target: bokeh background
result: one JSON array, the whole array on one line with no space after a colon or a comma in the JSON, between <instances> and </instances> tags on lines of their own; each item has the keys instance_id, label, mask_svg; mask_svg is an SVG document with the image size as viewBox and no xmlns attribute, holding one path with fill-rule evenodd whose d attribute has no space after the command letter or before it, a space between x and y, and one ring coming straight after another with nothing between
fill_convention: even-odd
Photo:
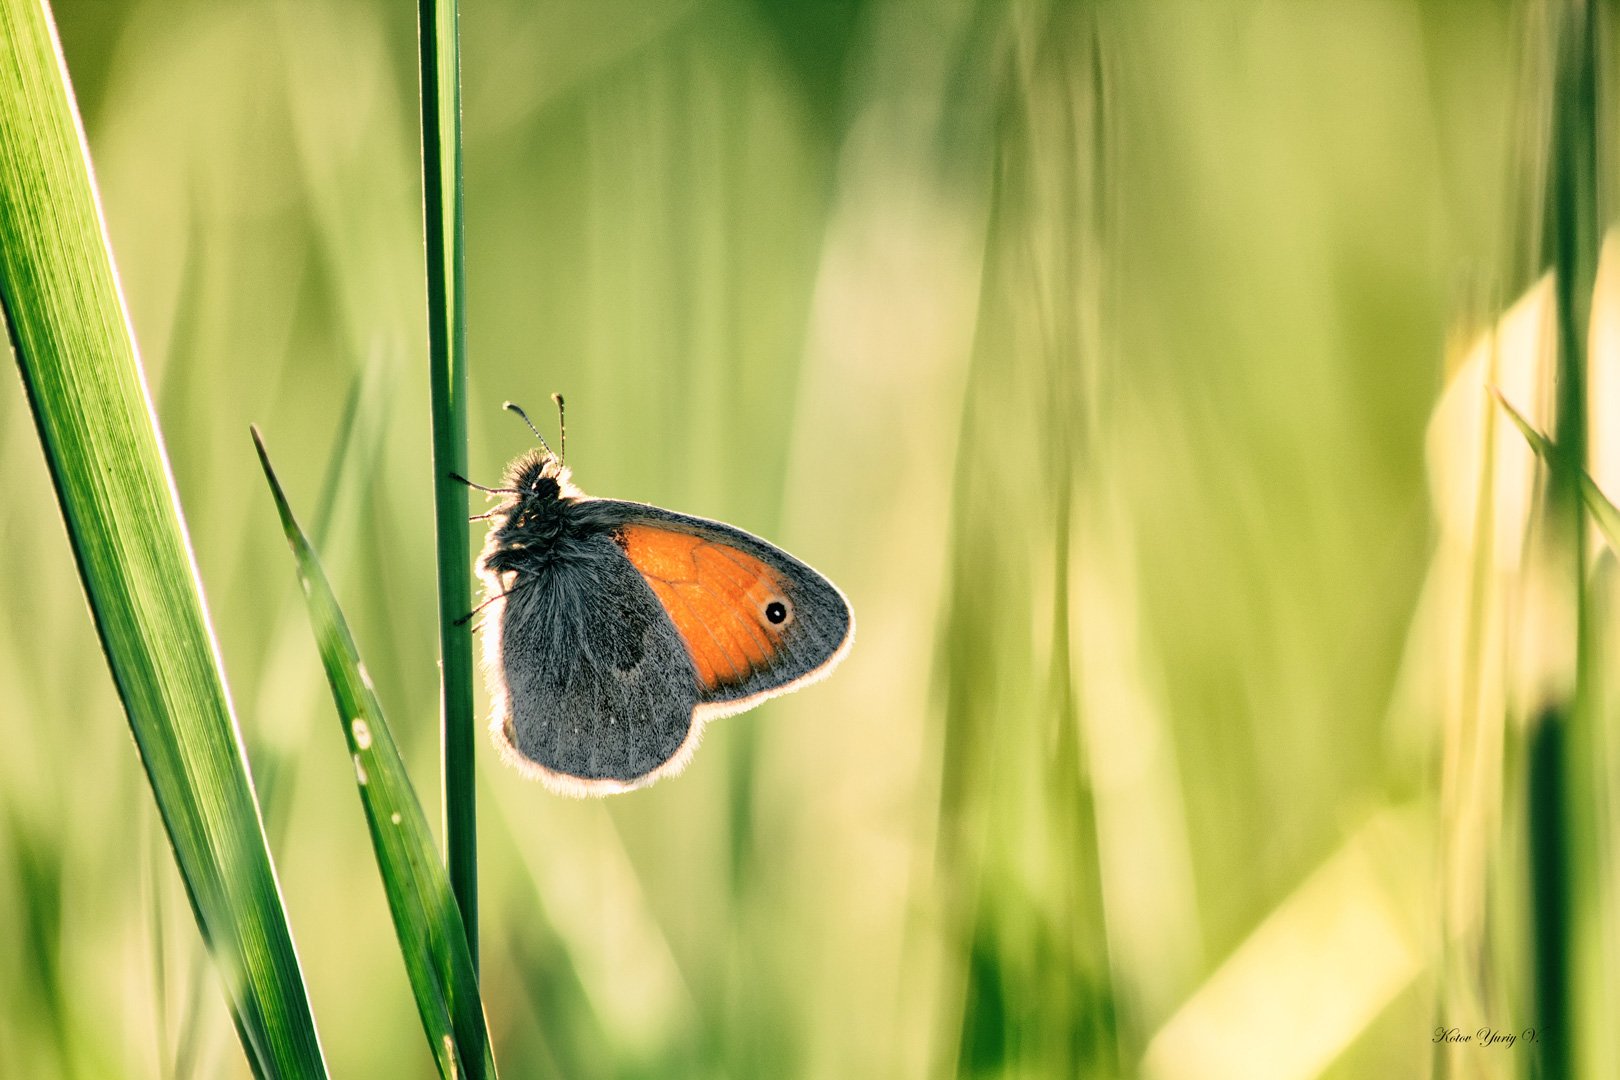
<instances>
[{"instance_id":1,"label":"bokeh background","mask_svg":"<svg viewBox=\"0 0 1620 1080\"><path fill-rule=\"evenodd\" d=\"M1411 634L1435 538L1423 443L1459 323L1522 286L1527 20L1511 3L1161 4L711 0L475 0L462 16L473 478L489 481L531 438L500 402L523 402L548 431L547 394L568 395L569 460L585 490L724 519L774 539L839 582L859 617L855 651L830 681L714 726L683 777L607 802L563 800L520 780L480 743L484 996L499 1060L510 1077L1405 1076L1431 1068L1439 961L1437 676ZM321 1033L335 1076L432 1075L327 692L247 428L256 422L321 550L425 800L437 806L437 675L413 5L305 0L68 0L56 7L122 279L220 641ZM7 1076L246 1076L94 634L23 395L0 394L0 1056ZM1459 1017L1517 1030L1526 1016Z\"/></svg>"}]
</instances>

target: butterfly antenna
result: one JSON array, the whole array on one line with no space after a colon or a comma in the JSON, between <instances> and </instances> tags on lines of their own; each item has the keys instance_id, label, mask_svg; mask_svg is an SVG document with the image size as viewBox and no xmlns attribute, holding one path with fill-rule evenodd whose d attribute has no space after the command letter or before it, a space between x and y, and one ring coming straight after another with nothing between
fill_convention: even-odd
<instances>
[{"instance_id":1,"label":"butterfly antenna","mask_svg":"<svg viewBox=\"0 0 1620 1080\"><path fill-rule=\"evenodd\" d=\"M549 445L523 409L511 401L506 401L502 407L515 413L521 418L534 434L548 455L553 455Z\"/></svg>"},{"instance_id":2,"label":"butterfly antenna","mask_svg":"<svg viewBox=\"0 0 1620 1080\"><path fill-rule=\"evenodd\" d=\"M562 462L566 464L566 432L564 406L564 399L560 393L554 392L551 396L557 407L559 416L559 436Z\"/></svg>"}]
</instances>

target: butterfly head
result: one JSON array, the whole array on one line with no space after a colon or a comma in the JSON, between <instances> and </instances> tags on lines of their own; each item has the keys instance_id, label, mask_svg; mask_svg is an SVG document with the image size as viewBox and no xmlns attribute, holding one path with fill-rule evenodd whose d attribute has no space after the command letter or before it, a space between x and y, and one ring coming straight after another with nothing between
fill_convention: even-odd
<instances>
[{"instance_id":1,"label":"butterfly head","mask_svg":"<svg viewBox=\"0 0 1620 1080\"><path fill-rule=\"evenodd\" d=\"M571 482L568 471L559 458L545 450L528 452L513 461L506 472L505 503L487 516L495 520L478 565L481 571L501 576L510 571L540 572L560 558L568 557L577 528L575 502L584 496ZM512 587L509 582L502 581L502 590Z\"/></svg>"},{"instance_id":2,"label":"butterfly head","mask_svg":"<svg viewBox=\"0 0 1620 1080\"><path fill-rule=\"evenodd\" d=\"M515 497L519 504L550 503L578 496L578 491L572 483L570 471L557 456L546 450L533 450L514 460L507 471L505 486L518 493Z\"/></svg>"}]
</instances>

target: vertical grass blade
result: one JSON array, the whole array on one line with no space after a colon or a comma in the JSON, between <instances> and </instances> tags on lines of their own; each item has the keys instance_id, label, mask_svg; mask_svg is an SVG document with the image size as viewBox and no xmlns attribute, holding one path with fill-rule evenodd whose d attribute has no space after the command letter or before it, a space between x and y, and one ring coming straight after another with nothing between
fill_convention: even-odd
<instances>
[{"instance_id":1,"label":"vertical grass blade","mask_svg":"<svg viewBox=\"0 0 1620 1080\"><path fill-rule=\"evenodd\" d=\"M259 1077L325 1077L326 1071L191 551L107 243L76 111L49 11L39 0L0 0L0 303L98 633L199 925L219 972L250 1065Z\"/></svg>"},{"instance_id":2,"label":"vertical grass blade","mask_svg":"<svg viewBox=\"0 0 1620 1080\"><path fill-rule=\"evenodd\" d=\"M458 25L457 0L419 0L419 43L432 426L441 659L441 728L446 860L452 887L461 910L475 967L478 954L478 933L472 648L469 628L456 622L472 608L467 491L449 475L466 473L466 358L464 248Z\"/></svg>"},{"instance_id":3,"label":"vertical grass blade","mask_svg":"<svg viewBox=\"0 0 1620 1080\"><path fill-rule=\"evenodd\" d=\"M1109 208L1106 100L1100 20L1083 4L1006 12L1007 70L995 127L994 183L952 509L951 565L939 662L946 701L939 819L939 882L955 906L948 919L960 974L943 997L936 1075L1117 1076L1136 1048L1122 1054L1121 1001L1112 973L1096 784L1082 672L1089 660L1079 622L1082 582L1121 574L1117 563L1101 569L1110 540L1099 464L1110 452L1106 435L1095 423L1109 376L1103 330ZM1041 834L1062 855L1038 881L988 837ZM997 476L975 448L993 443L998 447ZM1012 523L1005 506L1041 507ZM1033 611L1050 630L1032 634Z\"/></svg>"},{"instance_id":4,"label":"vertical grass blade","mask_svg":"<svg viewBox=\"0 0 1620 1080\"><path fill-rule=\"evenodd\" d=\"M1559 682L1542 701L1531 702L1536 711L1529 743L1528 784L1531 907L1535 941L1535 995L1541 1024L1566 1036L1546 1043L1541 1064L1548 1079L1582 1074L1601 1032L1583 1023L1581 956L1597 929L1583 899L1599 887L1591 762L1598 759L1592 675L1593 625L1586 584L1586 524L1581 488L1587 455L1586 343L1602 222L1598 195L1597 10L1583 0L1552 4L1554 61L1545 231L1549 260L1554 268L1557 354L1555 380L1553 438L1538 566L1551 596L1562 598L1565 623L1537 628L1568 643L1557 661Z\"/></svg>"},{"instance_id":5,"label":"vertical grass blade","mask_svg":"<svg viewBox=\"0 0 1620 1080\"><path fill-rule=\"evenodd\" d=\"M426 1035L442 1076L449 1080L493 1078L495 1071L475 973L460 913L446 873L436 854L432 832L323 569L288 505L256 430L253 439L296 563L317 642L349 752L354 763L358 789L402 953Z\"/></svg>"}]
</instances>

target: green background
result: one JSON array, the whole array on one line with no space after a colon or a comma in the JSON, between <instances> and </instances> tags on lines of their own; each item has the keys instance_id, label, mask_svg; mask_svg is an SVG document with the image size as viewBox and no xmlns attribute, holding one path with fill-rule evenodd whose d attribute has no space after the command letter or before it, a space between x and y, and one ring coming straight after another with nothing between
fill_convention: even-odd
<instances>
[{"instance_id":1,"label":"green background","mask_svg":"<svg viewBox=\"0 0 1620 1080\"><path fill-rule=\"evenodd\" d=\"M1437 689L1410 632L1434 539L1422 444L1457 318L1518 285L1526 18L1506 4L993 3L493 2L462 10L472 477L490 482L531 437L499 404L517 400L548 430L547 394L568 395L569 460L584 490L724 519L777 541L840 583L860 623L854 652L830 681L713 726L683 777L609 801L567 801L519 780L480 739L483 998L507 1076L1411 1075L1429 1066L1435 1016ZM437 676L413 6L366 3L75 2L56 10L125 291L241 720L323 1042L335 1076L432 1074L290 565L246 432L259 423L295 507L314 515L347 409L356 409L322 553L424 799L437 803ZM25 1075L246 1075L93 632L22 394L0 395L0 903L0 1055ZM1524 1016L1465 1016L1461 1026L1525 1027Z\"/></svg>"}]
</instances>

